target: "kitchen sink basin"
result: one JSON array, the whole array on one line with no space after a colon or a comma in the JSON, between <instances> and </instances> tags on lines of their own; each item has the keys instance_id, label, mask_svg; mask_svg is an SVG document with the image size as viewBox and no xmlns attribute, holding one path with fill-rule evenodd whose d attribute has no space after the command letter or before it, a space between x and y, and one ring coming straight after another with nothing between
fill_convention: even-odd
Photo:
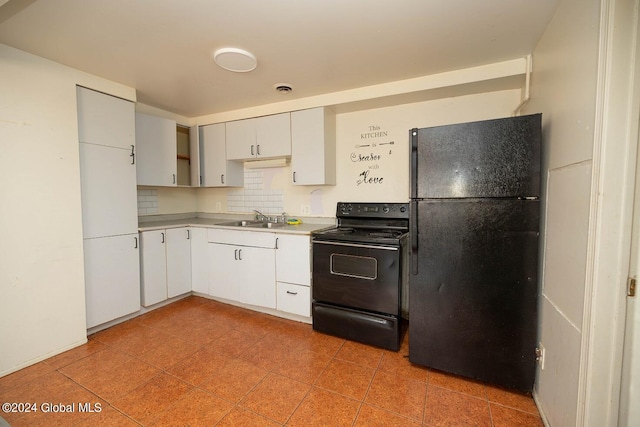
<instances>
[{"instance_id":1,"label":"kitchen sink basin","mask_svg":"<svg viewBox=\"0 0 640 427\"><path fill-rule=\"evenodd\" d=\"M261 221L255 221L243 220L241 221L233 221L219 224L217 225L224 226L234 227L253 228L274 228L283 227L286 223L265 222Z\"/></svg>"},{"instance_id":2,"label":"kitchen sink basin","mask_svg":"<svg viewBox=\"0 0 640 427\"><path fill-rule=\"evenodd\" d=\"M219 224L217 224L221 226L240 227L256 227L256 226L260 227L263 223L259 221L240 220L242 221L233 221Z\"/></svg>"}]
</instances>

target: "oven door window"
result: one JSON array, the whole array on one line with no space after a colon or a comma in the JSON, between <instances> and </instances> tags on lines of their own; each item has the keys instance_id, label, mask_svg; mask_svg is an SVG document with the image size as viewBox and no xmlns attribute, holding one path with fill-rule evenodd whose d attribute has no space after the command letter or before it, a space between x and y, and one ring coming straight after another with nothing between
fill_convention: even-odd
<instances>
[{"instance_id":1,"label":"oven door window","mask_svg":"<svg viewBox=\"0 0 640 427\"><path fill-rule=\"evenodd\" d=\"M330 270L331 274L357 278L361 279L374 280L378 277L377 258L333 253L331 256Z\"/></svg>"}]
</instances>

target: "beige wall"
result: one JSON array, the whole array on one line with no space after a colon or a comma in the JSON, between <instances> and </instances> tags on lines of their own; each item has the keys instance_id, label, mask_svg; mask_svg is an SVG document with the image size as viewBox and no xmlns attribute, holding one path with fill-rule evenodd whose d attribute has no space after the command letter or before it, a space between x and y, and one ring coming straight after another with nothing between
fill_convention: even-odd
<instances>
[{"instance_id":1,"label":"beige wall","mask_svg":"<svg viewBox=\"0 0 640 427\"><path fill-rule=\"evenodd\" d=\"M525 111L543 111L543 220L541 235L543 247L540 340L546 351L544 370L539 370L536 391L538 401L551 426L576 426L583 326L589 224L598 60L600 1L563 0L533 53L532 98Z\"/></svg>"},{"instance_id":2,"label":"beige wall","mask_svg":"<svg viewBox=\"0 0 640 427\"><path fill-rule=\"evenodd\" d=\"M0 143L3 151L0 157L0 171L4 184L0 193L2 208L0 230L0 376L86 341L83 253L76 102L76 83L135 101L134 90L80 72L0 44Z\"/></svg>"},{"instance_id":3,"label":"beige wall","mask_svg":"<svg viewBox=\"0 0 640 427\"><path fill-rule=\"evenodd\" d=\"M516 89L478 94L337 114L336 119L336 156L337 184L333 186L296 186L291 183L291 166L264 169L266 186L271 190L281 190L284 194L284 209L291 216L303 216L303 205L310 208L310 217L335 217L335 204L339 201L407 202L409 193L409 160L408 130L412 128L509 116L519 103L521 91ZM192 197L197 197L197 212L215 213L226 212L227 193L235 189L204 188L200 189L162 189L158 188L159 214L194 212ZM369 170L370 177L384 178L380 184L358 184L361 172ZM362 140L362 134L368 132L373 127L378 128L378 132L386 132L385 136ZM358 159L360 155L367 155L377 160L353 161L353 156ZM358 146L366 143L373 146L364 148Z\"/></svg>"}]
</instances>

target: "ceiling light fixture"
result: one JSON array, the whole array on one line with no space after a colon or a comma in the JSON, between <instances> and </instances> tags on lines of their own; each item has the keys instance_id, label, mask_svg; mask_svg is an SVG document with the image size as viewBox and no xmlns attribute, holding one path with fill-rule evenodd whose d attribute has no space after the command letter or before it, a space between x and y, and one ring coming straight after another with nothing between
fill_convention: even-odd
<instances>
[{"instance_id":1,"label":"ceiling light fixture","mask_svg":"<svg viewBox=\"0 0 640 427\"><path fill-rule=\"evenodd\" d=\"M217 65L229 71L242 73L251 71L255 69L257 65L257 59L253 54L245 50L237 48L227 47L229 48L223 48L216 50L213 54L213 58Z\"/></svg>"}]
</instances>

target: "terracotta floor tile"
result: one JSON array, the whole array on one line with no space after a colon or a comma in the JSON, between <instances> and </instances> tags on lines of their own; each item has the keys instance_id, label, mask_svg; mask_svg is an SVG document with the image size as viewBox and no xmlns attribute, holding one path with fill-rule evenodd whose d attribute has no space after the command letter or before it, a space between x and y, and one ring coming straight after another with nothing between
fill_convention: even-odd
<instances>
[{"instance_id":1,"label":"terracotta floor tile","mask_svg":"<svg viewBox=\"0 0 640 427\"><path fill-rule=\"evenodd\" d=\"M539 414L537 407L532 397L515 392L491 386L486 386L486 390L489 402L493 402L498 403L503 406L509 407L537 415Z\"/></svg>"},{"instance_id":2,"label":"terracotta floor tile","mask_svg":"<svg viewBox=\"0 0 640 427\"><path fill-rule=\"evenodd\" d=\"M336 359L347 361L360 365L372 368L376 368L379 366L383 353L382 349L367 345L351 341L346 341L336 355Z\"/></svg>"},{"instance_id":3,"label":"terracotta floor tile","mask_svg":"<svg viewBox=\"0 0 640 427\"><path fill-rule=\"evenodd\" d=\"M200 348L197 344L187 340L175 337L172 337L164 341L156 343L142 352L136 352L135 356L139 359L161 369L166 369L197 352Z\"/></svg>"},{"instance_id":4,"label":"terracotta floor tile","mask_svg":"<svg viewBox=\"0 0 640 427\"><path fill-rule=\"evenodd\" d=\"M490 408L494 427L542 427L543 425L542 421L539 415L525 412L491 403Z\"/></svg>"},{"instance_id":5,"label":"terracotta floor tile","mask_svg":"<svg viewBox=\"0 0 640 427\"><path fill-rule=\"evenodd\" d=\"M379 367L382 371L393 373L411 378L417 380L425 382L428 380L429 375L429 371L427 368L413 364L409 361L408 354L408 349L404 351L401 347L401 350L397 352L389 351L384 351Z\"/></svg>"},{"instance_id":6,"label":"terracotta floor tile","mask_svg":"<svg viewBox=\"0 0 640 427\"><path fill-rule=\"evenodd\" d=\"M105 344L90 338L87 343L45 360L44 362L56 369L58 369L97 352L106 349Z\"/></svg>"},{"instance_id":7,"label":"terracotta floor tile","mask_svg":"<svg viewBox=\"0 0 640 427\"><path fill-rule=\"evenodd\" d=\"M310 334L300 337L300 341L295 350L308 350L325 354L332 357L339 351L346 341L345 339L332 336L314 331L313 330Z\"/></svg>"},{"instance_id":8,"label":"terracotta floor tile","mask_svg":"<svg viewBox=\"0 0 640 427\"><path fill-rule=\"evenodd\" d=\"M238 357L245 353L250 347L260 340L260 337L259 337L233 329L213 340L206 348L230 357Z\"/></svg>"},{"instance_id":9,"label":"terracotta floor tile","mask_svg":"<svg viewBox=\"0 0 640 427\"><path fill-rule=\"evenodd\" d=\"M137 355L157 346L162 344L172 337L172 336L156 328L149 327L144 325L141 325L135 329L130 330L125 333L121 334L118 338L107 344L111 349L124 352L133 355Z\"/></svg>"},{"instance_id":10,"label":"terracotta floor tile","mask_svg":"<svg viewBox=\"0 0 640 427\"><path fill-rule=\"evenodd\" d=\"M286 355L280 366L274 369L274 372L293 379L310 384L314 383L326 368L331 360L331 356L307 350L296 350Z\"/></svg>"},{"instance_id":11,"label":"terracotta floor tile","mask_svg":"<svg viewBox=\"0 0 640 427\"><path fill-rule=\"evenodd\" d=\"M170 407L174 402L182 397L194 387L174 377L164 373L161 373L149 381L139 386L123 397L113 402L112 405L117 409L127 414L132 418L142 424L146 424L159 416L162 412Z\"/></svg>"},{"instance_id":12,"label":"terracotta floor tile","mask_svg":"<svg viewBox=\"0 0 640 427\"><path fill-rule=\"evenodd\" d=\"M364 404L360 410L355 425L357 427L363 426L370 427L391 427L420 426L423 424L422 423L384 410L379 408Z\"/></svg>"},{"instance_id":13,"label":"terracotta floor tile","mask_svg":"<svg viewBox=\"0 0 640 427\"><path fill-rule=\"evenodd\" d=\"M220 369L226 365L231 359L225 356L207 349L201 349L172 366L165 371L193 385L199 385L209 378Z\"/></svg>"},{"instance_id":14,"label":"terracotta floor tile","mask_svg":"<svg viewBox=\"0 0 640 427\"><path fill-rule=\"evenodd\" d=\"M424 424L431 427L450 426L480 426L492 427L491 419L489 411L489 404L487 400L445 389L429 385L427 391L424 420Z\"/></svg>"},{"instance_id":15,"label":"terracotta floor tile","mask_svg":"<svg viewBox=\"0 0 640 427\"><path fill-rule=\"evenodd\" d=\"M2 416L12 425L68 425L81 422L88 414L82 411L78 404L87 403L93 406L96 402L105 407L106 404L94 395L65 376L55 371L51 371L38 379L22 385L9 391L7 398L3 397L3 402L10 402L33 403L28 412L16 413L3 413Z\"/></svg>"},{"instance_id":16,"label":"terracotta floor tile","mask_svg":"<svg viewBox=\"0 0 640 427\"><path fill-rule=\"evenodd\" d=\"M109 350L104 350L89 356L60 369L62 373L107 401L110 402L124 395L157 375L160 371L156 368L133 357L122 353Z\"/></svg>"},{"instance_id":17,"label":"terracotta floor tile","mask_svg":"<svg viewBox=\"0 0 640 427\"><path fill-rule=\"evenodd\" d=\"M34 380L54 370L54 366L45 362L40 362L7 375L0 378L0 397L3 396L3 393L14 388Z\"/></svg>"},{"instance_id":18,"label":"terracotta floor tile","mask_svg":"<svg viewBox=\"0 0 640 427\"><path fill-rule=\"evenodd\" d=\"M255 364L257 366L267 370L272 370L280 366L288 355L293 351L292 348L285 344L264 337L252 346L244 351L239 357L250 362Z\"/></svg>"},{"instance_id":19,"label":"terracotta floor tile","mask_svg":"<svg viewBox=\"0 0 640 427\"><path fill-rule=\"evenodd\" d=\"M334 359L318 379L315 385L322 388L362 401L371 383L375 369L369 368L349 362Z\"/></svg>"},{"instance_id":20,"label":"terracotta floor tile","mask_svg":"<svg viewBox=\"0 0 640 427\"><path fill-rule=\"evenodd\" d=\"M234 406L232 403L218 398L207 392L199 389L193 389L180 398L151 422L146 425L151 426L174 426L178 427L187 426L211 426L221 420L225 415L229 413Z\"/></svg>"},{"instance_id":21,"label":"terracotta floor tile","mask_svg":"<svg viewBox=\"0 0 640 427\"><path fill-rule=\"evenodd\" d=\"M267 375L267 371L243 360L233 359L222 367L207 380L199 385L199 387L211 392L217 396L235 403L239 401L250 391Z\"/></svg>"},{"instance_id":22,"label":"terracotta floor tile","mask_svg":"<svg viewBox=\"0 0 640 427\"><path fill-rule=\"evenodd\" d=\"M239 407L236 407L218 423L215 427L236 427L240 426L253 427L268 427L281 426L282 424L276 422L268 419L265 417Z\"/></svg>"},{"instance_id":23,"label":"terracotta floor tile","mask_svg":"<svg viewBox=\"0 0 640 427\"><path fill-rule=\"evenodd\" d=\"M356 416L361 405L359 401L331 392L317 388L313 388L306 396L302 402L295 411L287 423L287 426L297 426L301 427L312 426L322 427L327 426L351 426Z\"/></svg>"},{"instance_id":24,"label":"terracotta floor tile","mask_svg":"<svg viewBox=\"0 0 640 427\"><path fill-rule=\"evenodd\" d=\"M483 399L487 399L485 386L481 383L471 380L441 372L431 370L429 374L428 384L443 388L478 397Z\"/></svg>"},{"instance_id":25,"label":"terracotta floor tile","mask_svg":"<svg viewBox=\"0 0 640 427\"><path fill-rule=\"evenodd\" d=\"M311 386L274 373L270 373L240 402L240 405L273 420L282 423L286 422L300 404L309 390Z\"/></svg>"},{"instance_id":26,"label":"terracotta floor tile","mask_svg":"<svg viewBox=\"0 0 640 427\"><path fill-rule=\"evenodd\" d=\"M378 370L375 375L365 400L366 403L409 418L419 422L423 417L423 413L425 405L425 399L427 387L426 383L403 376Z\"/></svg>"},{"instance_id":27,"label":"terracotta floor tile","mask_svg":"<svg viewBox=\"0 0 640 427\"><path fill-rule=\"evenodd\" d=\"M108 345L112 344L126 337L130 333L138 330L141 324L141 320L132 319L128 321L118 324L89 336L89 339L93 339Z\"/></svg>"}]
</instances>

